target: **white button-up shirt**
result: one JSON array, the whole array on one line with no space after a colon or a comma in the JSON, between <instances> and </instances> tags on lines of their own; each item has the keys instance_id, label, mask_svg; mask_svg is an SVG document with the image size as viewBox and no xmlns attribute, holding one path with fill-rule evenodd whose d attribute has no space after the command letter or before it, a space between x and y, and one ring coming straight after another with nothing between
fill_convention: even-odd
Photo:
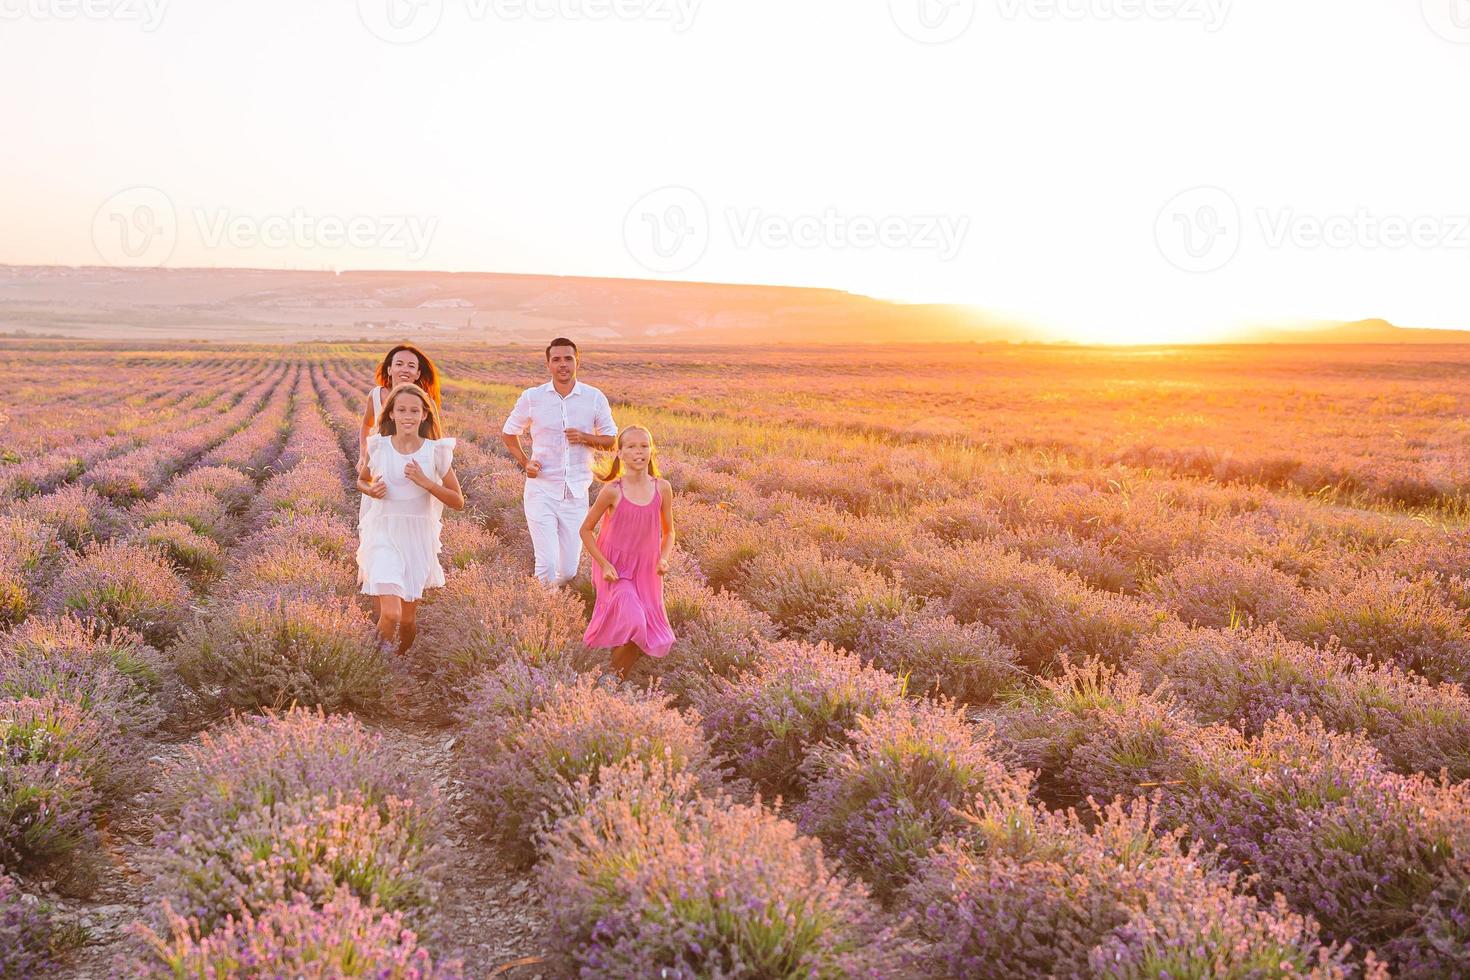
<instances>
[{"instance_id":1,"label":"white button-up shirt","mask_svg":"<svg viewBox=\"0 0 1470 980\"><path fill-rule=\"evenodd\" d=\"M551 381L526 389L519 397L503 427L503 433L520 436L529 429L533 444L531 458L541 463L541 470L536 478L528 478L528 487L550 492L558 498L579 494L585 501L592 479L591 465L594 447L569 443L563 430L570 428L599 435L616 435L617 430L607 398L599 389L578 381L566 397L559 395Z\"/></svg>"}]
</instances>

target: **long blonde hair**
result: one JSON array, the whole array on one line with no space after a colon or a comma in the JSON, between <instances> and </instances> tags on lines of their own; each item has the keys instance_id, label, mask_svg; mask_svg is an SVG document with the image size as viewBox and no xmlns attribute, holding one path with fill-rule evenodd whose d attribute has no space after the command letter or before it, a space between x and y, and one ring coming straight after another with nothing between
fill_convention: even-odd
<instances>
[{"instance_id":1,"label":"long blonde hair","mask_svg":"<svg viewBox=\"0 0 1470 980\"><path fill-rule=\"evenodd\" d=\"M623 446L624 435L632 431L641 431L648 437L650 450L648 468L649 475L656 479L661 476L657 462L657 451L651 431L646 426L632 425L619 431L616 441L614 451L609 460L594 467L593 474L600 483L608 483L620 477L623 471L621 458L619 454Z\"/></svg>"},{"instance_id":2,"label":"long blonde hair","mask_svg":"<svg viewBox=\"0 0 1470 980\"><path fill-rule=\"evenodd\" d=\"M442 438L442 430L439 408L427 392L414 383L401 383L392 389L383 403L378 422L378 431L381 435L390 436L396 434L396 425L391 416L393 404L400 395L413 395L419 397L425 407L425 415L419 427L419 435L425 438L436 440Z\"/></svg>"}]
</instances>

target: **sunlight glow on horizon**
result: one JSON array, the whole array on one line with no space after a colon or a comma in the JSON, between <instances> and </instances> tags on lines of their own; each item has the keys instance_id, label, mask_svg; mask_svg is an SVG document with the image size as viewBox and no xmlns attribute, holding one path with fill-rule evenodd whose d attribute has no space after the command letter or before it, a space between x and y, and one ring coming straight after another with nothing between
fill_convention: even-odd
<instances>
[{"instance_id":1,"label":"sunlight glow on horizon","mask_svg":"<svg viewBox=\"0 0 1470 980\"><path fill-rule=\"evenodd\" d=\"M1031 324L1045 337L1091 343L1208 342L1245 327L1381 317L1403 326L1470 328L1470 201L1462 191L1470 130L1455 124L1470 71L1470 30L1459 44L1430 10L1441 0L1344 8L1327 0L1159 0L1170 18L1123 20L1102 0L958 0L973 22L946 43L921 43L927 0L720 4L707 0L633 0L597 20L584 0L420 0L441 19L413 44L384 41L404 0L295 4L106 0L156 24L60 18L44 0L0 0L0 82L29 95L0 104L0 121L16 148L0 162L0 264L452 270L828 287L901 302L963 304L995 319ZM148 228L168 249L123 250Z\"/></svg>"}]
</instances>

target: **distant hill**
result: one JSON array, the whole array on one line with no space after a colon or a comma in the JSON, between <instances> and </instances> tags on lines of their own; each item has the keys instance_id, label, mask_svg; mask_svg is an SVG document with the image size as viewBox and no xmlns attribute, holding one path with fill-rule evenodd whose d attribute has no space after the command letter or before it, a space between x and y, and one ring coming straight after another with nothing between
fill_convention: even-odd
<instances>
[{"instance_id":1,"label":"distant hill","mask_svg":"<svg viewBox=\"0 0 1470 980\"><path fill-rule=\"evenodd\" d=\"M567 276L403 271L323 271L0 266L0 333L116 340L182 339L261 343L441 338L446 342L540 343L559 333L606 343L777 344L830 344L901 342L1058 342L1057 335L960 305L896 303L834 289ZM1404 328L1380 319L1349 323L1327 322L1295 328L1267 326L1244 330L1228 342L1309 344L1400 343L1470 343L1470 331Z\"/></svg>"},{"instance_id":2,"label":"distant hill","mask_svg":"<svg viewBox=\"0 0 1470 980\"><path fill-rule=\"evenodd\" d=\"M1470 330L1399 327L1383 319L1367 319L1350 322L1326 322L1299 328L1267 328L1245 331L1240 338L1241 342L1266 343L1352 344L1357 343L1417 344L1470 344Z\"/></svg>"},{"instance_id":3,"label":"distant hill","mask_svg":"<svg viewBox=\"0 0 1470 980\"><path fill-rule=\"evenodd\" d=\"M1037 340L1024 325L1003 322L963 306L899 304L832 289L510 274L383 271L328 272L233 269L140 269L0 266L0 331L101 338L176 338L271 342L442 336L446 341L541 342L561 333L609 342L768 343L837 343Z\"/></svg>"}]
</instances>

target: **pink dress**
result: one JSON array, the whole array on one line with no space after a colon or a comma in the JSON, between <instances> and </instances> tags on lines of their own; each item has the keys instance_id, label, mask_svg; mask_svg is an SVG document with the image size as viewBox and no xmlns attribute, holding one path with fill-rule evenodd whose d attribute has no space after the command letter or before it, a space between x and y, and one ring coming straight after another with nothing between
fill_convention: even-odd
<instances>
[{"instance_id":1,"label":"pink dress","mask_svg":"<svg viewBox=\"0 0 1470 980\"><path fill-rule=\"evenodd\" d=\"M611 648L632 640L644 654L660 658L667 654L675 639L664 608L662 578L657 572L662 535L660 490L656 481L652 500L641 506L624 497L603 517L597 542L599 549L618 573L618 581L608 584L598 567L593 568L596 591L595 606L584 635L584 643L593 648Z\"/></svg>"}]
</instances>

